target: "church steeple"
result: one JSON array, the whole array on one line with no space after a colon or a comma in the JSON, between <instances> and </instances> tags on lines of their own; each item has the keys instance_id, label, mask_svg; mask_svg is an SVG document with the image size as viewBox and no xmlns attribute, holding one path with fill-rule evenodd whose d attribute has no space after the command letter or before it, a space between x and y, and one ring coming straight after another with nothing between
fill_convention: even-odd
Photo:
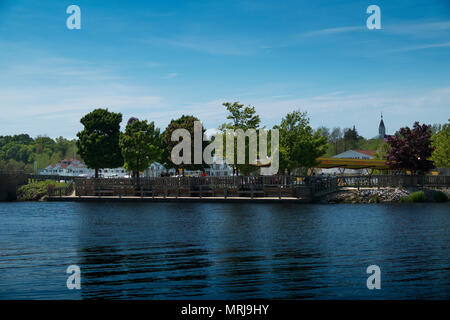
<instances>
[{"instance_id":1,"label":"church steeple","mask_svg":"<svg viewBox=\"0 0 450 320\"><path fill-rule=\"evenodd\" d=\"M380 138L384 139L386 136L386 131L383 119L383 116L381 112L381 120L379 126L379 138L382 139Z\"/></svg>"}]
</instances>

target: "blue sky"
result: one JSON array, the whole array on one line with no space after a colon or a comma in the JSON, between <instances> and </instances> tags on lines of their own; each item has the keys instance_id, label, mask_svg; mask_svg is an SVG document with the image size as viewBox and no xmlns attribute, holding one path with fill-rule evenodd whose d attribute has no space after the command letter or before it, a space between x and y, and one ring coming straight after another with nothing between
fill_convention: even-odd
<instances>
[{"instance_id":1,"label":"blue sky","mask_svg":"<svg viewBox=\"0 0 450 320\"><path fill-rule=\"evenodd\" d=\"M163 129L171 119L184 114L193 114L199 117L207 128L215 128L225 121L226 113L221 102L236 101L254 106L267 128L277 124L286 113L298 108L309 113L312 126L349 127L355 125L361 135L371 138L377 134L380 112L383 112L388 134L417 120L426 123L444 123L450 116L450 4L447 0L369 1L232 1L94 1L82 0L64 1L0 0L0 135L24 133L73 138L81 128L79 118L96 107L105 107L123 114L124 122L132 116L153 121ZM66 26L66 7L76 3L81 9L82 30L68 30ZM373 3L381 8L381 30L367 30L366 25L366 8Z\"/></svg>"}]
</instances>

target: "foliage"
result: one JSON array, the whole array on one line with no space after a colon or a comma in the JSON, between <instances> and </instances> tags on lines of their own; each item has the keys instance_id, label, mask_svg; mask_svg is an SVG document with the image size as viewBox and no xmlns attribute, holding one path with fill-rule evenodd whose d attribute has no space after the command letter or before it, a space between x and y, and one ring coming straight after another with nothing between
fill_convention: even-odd
<instances>
[{"instance_id":1,"label":"foliage","mask_svg":"<svg viewBox=\"0 0 450 320\"><path fill-rule=\"evenodd\" d=\"M244 107L244 105L237 102L229 103L231 102L226 102L222 104L227 110L230 114L226 118L233 121L222 125L221 129L241 129L245 130L250 129L255 129L259 127L260 121L260 117L256 113L255 108L250 106Z\"/></svg>"},{"instance_id":2,"label":"foliage","mask_svg":"<svg viewBox=\"0 0 450 320\"><path fill-rule=\"evenodd\" d=\"M53 187L56 188L62 187L66 187L66 183L57 182L55 181L48 180L44 181L35 182L25 185L19 187L17 191L17 200L28 201L38 200L49 194L48 193L48 189Z\"/></svg>"},{"instance_id":3,"label":"foliage","mask_svg":"<svg viewBox=\"0 0 450 320\"><path fill-rule=\"evenodd\" d=\"M382 202L381 201L380 198L378 194L376 194L375 198L375 202L378 203Z\"/></svg>"},{"instance_id":4,"label":"foliage","mask_svg":"<svg viewBox=\"0 0 450 320\"><path fill-rule=\"evenodd\" d=\"M33 172L34 168L34 162L36 161L38 170L42 169L53 163L56 163L65 158L73 157L76 146L75 140L70 140L60 137L54 140L48 137L39 136L34 139L25 134L10 136L0 136L0 170L23 170L27 173Z\"/></svg>"},{"instance_id":5,"label":"foliage","mask_svg":"<svg viewBox=\"0 0 450 320\"><path fill-rule=\"evenodd\" d=\"M424 202L426 201L426 197L424 191L416 191L418 192L414 192L410 194L409 194L408 198L408 202Z\"/></svg>"},{"instance_id":6,"label":"foliage","mask_svg":"<svg viewBox=\"0 0 450 320\"><path fill-rule=\"evenodd\" d=\"M399 136L389 136L387 141L390 146L390 148L387 153L387 164L393 169L399 169L408 170L414 173L428 171L434 167L432 162L429 159L433 150L431 146L431 133L430 126L425 124L421 125L417 122L415 122L412 130L408 127L401 128L399 131Z\"/></svg>"},{"instance_id":7,"label":"foliage","mask_svg":"<svg viewBox=\"0 0 450 320\"><path fill-rule=\"evenodd\" d=\"M244 131L244 132L250 129L255 129L257 136L260 123L260 117L256 113L255 108L251 106L244 107L244 105L237 102L229 103L231 102L226 102L221 105L225 106L229 114L226 118L233 121L221 125L219 129L224 132L223 139L224 143L223 150L223 155L225 158L227 154L226 145L226 141L227 137L226 130L235 130L240 129ZM258 168L248 162L250 162L248 155L249 151L249 143L247 138L245 142L245 164L237 164L237 138L234 134L234 167L236 167L239 173L247 175Z\"/></svg>"},{"instance_id":8,"label":"foliage","mask_svg":"<svg viewBox=\"0 0 450 320\"><path fill-rule=\"evenodd\" d=\"M309 125L309 119L306 112L294 111L287 114L285 118L282 119L280 126L275 126L279 129L280 135L280 170L287 169L291 171L301 167L310 168L316 165L316 158L324 155L327 147L326 142L326 137L322 136L317 130L315 133Z\"/></svg>"},{"instance_id":9,"label":"foliage","mask_svg":"<svg viewBox=\"0 0 450 320\"><path fill-rule=\"evenodd\" d=\"M119 143L124 161L124 166L126 170L133 171L134 176L139 177L139 171L143 171L149 167L151 163L161 160L162 146L161 136L159 128L155 128L154 121L148 124L146 120L142 121L135 120L137 121L130 121L126 127L125 132L120 135Z\"/></svg>"},{"instance_id":10,"label":"foliage","mask_svg":"<svg viewBox=\"0 0 450 320\"><path fill-rule=\"evenodd\" d=\"M118 113L110 112L106 109L96 109L83 117L80 121L84 126L84 130L77 133L78 140L77 145L80 153L88 167L95 169L95 177L98 177L98 170L101 168L115 168L123 165L123 158L119 147L120 125L122 118L122 114Z\"/></svg>"},{"instance_id":11,"label":"foliage","mask_svg":"<svg viewBox=\"0 0 450 320\"><path fill-rule=\"evenodd\" d=\"M205 164L194 164L194 121L201 121L194 116L190 115L183 115L179 118L171 121L163 133L163 142L165 146L162 153L162 161L163 165L167 168L180 168L190 170L201 170L209 166ZM171 158L171 154L172 150L180 141L171 141L172 133L178 129L186 129L190 134L192 139L191 142L191 164L184 164L176 165L172 162ZM202 150L204 150L204 147L209 143L206 141L202 141ZM202 126L202 138L206 130Z\"/></svg>"},{"instance_id":12,"label":"foliage","mask_svg":"<svg viewBox=\"0 0 450 320\"><path fill-rule=\"evenodd\" d=\"M448 201L448 195L441 191L436 191L434 194L434 201L439 202L444 202Z\"/></svg>"},{"instance_id":13,"label":"foliage","mask_svg":"<svg viewBox=\"0 0 450 320\"><path fill-rule=\"evenodd\" d=\"M431 159L436 167L446 168L450 168L450 122L442 126L440 130L432 136L432 146L434 150L432 154Z\"/></svg>"}]
</instances>

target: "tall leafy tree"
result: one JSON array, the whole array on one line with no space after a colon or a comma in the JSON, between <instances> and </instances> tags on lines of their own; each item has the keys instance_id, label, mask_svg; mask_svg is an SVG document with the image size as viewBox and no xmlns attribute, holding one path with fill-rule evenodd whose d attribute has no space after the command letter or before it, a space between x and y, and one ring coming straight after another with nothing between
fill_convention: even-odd
<instances>
[{"instance_id":1,"label":"tall leafy tree","mask_svg":"<svg viewBox=\"0 0 450 320\"><path fill-rule=\"evenodd\" d=\"M165 147L163 148L162 155L162 162L166 168L172 168L192 170L202 170L209 166L203 163L201 164L194 164L194 121L200 121L198 118L192 115L183 115L177 119L172 119L171 121L163 133L163 137L162 139ZM185 129L190 132L191 140L191 164L184 164L176 165L172 162L171 155L172 149L180 142L176 141L171 141L172 133L178 129ZM208 143L207 141L202 141L202 151ZM202 138L206 130L202 126Z\"/></svg>"},{"instance_id":2,"label":"tall leafy tree","mask_svg":"<svg viewBox=\"0 0 450 320\"><path fill-rule=\"evenodd\" d=\"M388 137L387 141L390 146L387 152L387 163L392 169L401 170L408 170L414 173L422 173L428 171L434 167L432 161L428 160L431 156L433 149L431 145L431 134L432 134L430 126L425 124L421 125L417 122L415 122L412 130L408 127L401 128L397 135Z\"/></svg>"},{"instance_id":3,"label":"tall leafy tree","mask_svg":"<svg viewBox=\"0 0 450 320\"><path fill-rule=\"evenodd\" d=\"M348 149L352 149L357 147L358 143L358 141L360 138L354 125L352 129L349 128L345 129L344 130L344 151Z\"/></svg>"},{"instance_id":4,"label":"tall leafy tree","mask_svg":"<svg viewBox=\"0 0 450 320\"><path fill-rule=\"evenodd\" d=\"M103 109L99 108L85 115L80 121L84 126L84 130L77 133L78 140L77 145L80 154L88 167L95 169L95 177L98 178L98 170L102 168L115 168L123 165L123 159L119 145L120 128L120 124L122 120L122 113L109 112L108 109Z\"/></svg>"},{"instance_id":5,"label":"tall leafy tree","mask_svg":"<svg viewBox=\"0 0 450 320\"><path fill-rule=\"evenodd\" d=\"M244 107L244 105L237 102L230 103L229 101L222 104L229 112L227 119L232 121L222 124L218 129L224 132L228 129L234 130L241 129L245 132L249 129L254 129L258 132L260 124L260 117L256 113L254 106L248 106ZM244 164L237 164L237 138L233 136L234 142L234 166L237 170L237 175L241 171L245 176L258 168L249 163L248 151L249 149L249 143L246 138L245 145L245 149L246 159ZM224 134L224 145L223 154L226 158L226 144L227 134Z\"/></svg>"},{"instance_id":6,"label":"tall leafy tree","mask_svg":"<svg viewBox=\"0 0 450 320\"><path fill-rule=\"evenodd\" d=\"M334 154L337 154L338 152L338 143L339 139L342 139L342 132L340 128L338 127L334 127L330 134L330 140L333 142L334 146Z\"/></svg>"},{"instance_id":7,"label":"tall leafy tree","mask_svg":"<svg viewBox=\"0 0 450 320\"><path fill-rule=\"evenodd\" d=\"M314 167L317 163L316 159L325 154L327 146L327 138L321 135L320 131L314 131L309 124L309 119L306 112L302 112L298 110L287 114L285 118L283 118L280 125L275 127L279 129L280 139L280 170L288 169L290 171L300 168L306 168L306 169Z\"/></svg>"},{"instance_id":8,"label":"tall leafy tree","mask_svg":"<svg viewBox=\"0 0 450 320\"><path fill-rule=\"evenodd\" d=\"M150 164L161 159L162 147L160 129L156 128L153 121L148 124L146 120L142 121L137 120L133 121L129 121L124 133L120 135L119 143L124 161L124 166L127 170L132 171L134 177L139 178L139 172L148 168Z\"/></svg>"},{"instance_id":9,"label":"tall leafy tree","mask_svg":"<svg viewBox=\"0 0 450 320\"><path fill-rule=\"evenodd\" d=\"M450 118L448 123L442 125L439 131L432 136L432 146L434 150L432 154L431 159L436 167L446 168L450 168Z\"/></svg>"}]
</instances>

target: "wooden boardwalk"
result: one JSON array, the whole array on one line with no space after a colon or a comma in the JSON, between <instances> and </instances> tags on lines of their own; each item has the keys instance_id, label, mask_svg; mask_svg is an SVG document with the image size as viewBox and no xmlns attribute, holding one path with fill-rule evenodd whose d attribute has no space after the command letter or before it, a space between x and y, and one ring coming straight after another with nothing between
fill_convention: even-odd
<instances>
[{"instance_id":1,"label":"wooden boardwalk","mask_svg":"<svg viewBox=\"0 0 450 320\"><path fill-rule=\"evenodd\" d=\"M122 201L171 202L175 201L184 202L270 202L295 202L302 203L315 201L316 195L323 195L336 190L337 182L336 178L321 178L282 176L253 176L249 177L239 176L237 177L170 177L134 179L77 179L66 188L49 190L49 200L54 201Z\"/></svg>"},{"instance_id":2,"label":"wooden boardwalk","mask_svg":"<svg viewBox=\"0 0 450 320\"><path fill-rule=\"evenodd\" d=\"M115 196L52 196L46 200L51 201L85 202L138 202L152 203L163 202L167 203L174 202L209 203L285 203L311 203L311 198L281 197L283 198L275 197L226 197L228 198L220 197L175 197L171 196L165 197L158 196L154 197L126 196L121 197Z\"/></svg>"},{"instance_id":3,"label":"wooden boardwalk","mask_svg":"<svg viewBox=\"0 0 450 320\"><path fill-rule=\"evenodd\" d=\"M371 176L335 176L331 177L317 176L301 177L277 175L278 176L244 176L222 177L164 177L135 179L73 178L67 187L49 190L49 201L102 201L165 202L258 202L284 203L291 202L305 203L314 202L327 195L345 187L366 188L405 187L422 188L426 187L441 188L448 188L450 183L450 176L409 176L393 175Z\"/></svg>"}]
</instances>

